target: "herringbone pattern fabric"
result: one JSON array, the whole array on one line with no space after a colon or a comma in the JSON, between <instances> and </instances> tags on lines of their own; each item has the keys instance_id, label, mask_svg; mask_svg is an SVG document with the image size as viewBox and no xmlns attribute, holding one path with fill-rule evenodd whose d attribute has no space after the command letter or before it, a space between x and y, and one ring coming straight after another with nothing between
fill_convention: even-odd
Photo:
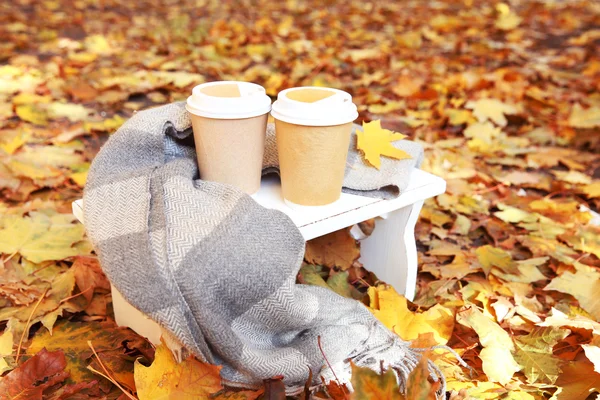
<instances>
[{"instance_id":1,"label":"herringbone pattern fabric","mask_svg":"<svg viewBox=\"0 0 600 400\"><path fill-rule=\"evenodd\" d=\"M84 196L84 207L86 227L108 277L129 303L159 323L188 350L203 360L222 365L222 377L228 384L251 387L275 375L283 375L290 393L302 387L311 369L315 385L334 376L325 363L324 352L337 375L347 381L350 373L349 359L378 371L382 366L396 371L402 389L408 373L417 363L418 354L376 320L361 303L342 297L327 289L296 284L295 280L304 254L304 239L290 218L278 211L265 209L235 187L200 180L196 166L189 119L182 102L138 113L110 138L92 163ZM430 365L435 379L443 379L435 367Z\"/></svg>"}]
</instances>

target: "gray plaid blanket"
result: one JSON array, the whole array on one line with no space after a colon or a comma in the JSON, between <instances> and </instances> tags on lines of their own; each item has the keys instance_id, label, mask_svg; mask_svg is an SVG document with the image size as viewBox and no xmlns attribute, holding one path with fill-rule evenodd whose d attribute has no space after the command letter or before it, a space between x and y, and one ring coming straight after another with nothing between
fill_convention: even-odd
<instances>
[{"instance_id":1,"label":"gray plaid blanket","mask_svg":"<svg viewBox=\"0 0 600 400\"><path fill-rule=\"evenodd\" d=\"M304 254L304 239L292 221L282 212L263 208L250 197L234 187L198 179L190 120L182 102L136 113L107 142L93 161L84 194L84 215L88 234L100 258L105 273L128 302L158 323L199 359L222 366L221 376L226 384L251 387L259 386L264 379L283 374L289 393L293 393L303 386L312 370L315 385L332 379L334 374L344 383L350 379L349 361L380 371L380 367L393 368L403 391L408 374L418 361L419 354L386 328L359 302L344 298L325 288L296 284L296 279ZM422 151L419 147L411 147L415 160L405 160L400 168L404 173L415 165ZM431 363L432 378L443 380L442 373ZM346 184L368 180L346 176ZM361 169L351 166L355 161L349 156L350 175ZM355 189L368 191L378 188L358 185ZM393 180L379 186L397 186ZM407 141L402 146L415 146Z\"/></svg>"}]
</instances>

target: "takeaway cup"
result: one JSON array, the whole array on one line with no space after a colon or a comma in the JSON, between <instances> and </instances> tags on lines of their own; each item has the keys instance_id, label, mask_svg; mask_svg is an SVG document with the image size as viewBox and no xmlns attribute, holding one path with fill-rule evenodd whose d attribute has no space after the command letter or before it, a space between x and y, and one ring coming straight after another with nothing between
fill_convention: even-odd
<instances>
[{"instance_id":1,"label":"takeaway cup","mask_svg":"<svg viewBox=\"0 0 600 400\"><path fill-rule=\"evenodd\" d=\"M341 90L318 87L299 87L285 90L279 93L277 99L273 105L271 113L275 120L277 145L281 175L282 188L284 200L291 206L320 206L332 203L340 198L350 138L352 123L358 116L357 107L353 104L351 95Z\"/></svg>"},{"instance_id":2,"label":"takeaway cup","mask_svg":"<svg viewBox=\"0 0 600 400\"><path fill-rule=\"evenodd\" d=\"M249 194L256 193L260 187L267 118L271 107L271 101L264 88L256 84L237 81L218 81L199 85L193 88L192 93L187 100L186 109L190 113L200 175L201 179L235 185Z\"/></svg>"}]
</instances>

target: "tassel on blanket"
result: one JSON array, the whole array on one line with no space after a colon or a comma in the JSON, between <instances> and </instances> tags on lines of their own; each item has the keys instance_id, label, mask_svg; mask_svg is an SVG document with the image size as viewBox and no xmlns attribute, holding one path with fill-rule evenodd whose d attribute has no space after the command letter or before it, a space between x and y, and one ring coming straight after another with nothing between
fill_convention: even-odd
<instances>
[{"instance_id":1,"label":"tassel on blanket","mask_svg":"<svg viewBox=\"0 0 600 400\"><path fill-rule=\"evenodd\" d=\"M324 368L321 373L324 382L337 381L352 390L351 377L352 372L350 362L360 367L365 367L379 373L392 369L396 377L400 393L406 394L408 378L411 372L416 368L425 352L441 349L448 351L458 360L459 364L466 368L470 368L454 350L447 346L436 346L429 348L410 348L410 342L404 341L394 334L390 334L387 330L378 324L373 324L373 332L368 341L370 343L366 348L356 352L358 354L351 354L349 358L343 362ZM446 398L446 380L440 369L429 359L427 362L431 380L439 383L435 397L440 400Z\"/></svg>"}]
</instances>

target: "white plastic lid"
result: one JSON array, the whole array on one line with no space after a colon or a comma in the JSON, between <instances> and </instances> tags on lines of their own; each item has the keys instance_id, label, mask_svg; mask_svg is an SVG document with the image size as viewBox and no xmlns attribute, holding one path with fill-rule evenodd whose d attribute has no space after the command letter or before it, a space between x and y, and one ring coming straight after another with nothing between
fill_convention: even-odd
<instances>
[{"instance_id":1,"label":"white plastic lid","mask_svg":"<svg viewBox=\"0 0 600 400\"><path fill-rule=\"evenodd\" d=\"M271 100L266 94L265 89L261 86L253 83L237 81L216 81L195 86L192 91L192 95L187 98L186 109L192 114L208 118L221 119L233 119L250 118L268 113L271 109Z\"/></svg>"},{"instance_id":2,"label":"white plastic lid","mask_svg":"<svg viewBox=\"0 0 600 400\"><path fill-rule=\"evenodd\" d=\"M298 125L313 126L326 126L339 125L352 122L358 117L357 107L352 102L352 96L347 92L331 88L315 87L298 87L284 90L278 94L277 100L273 104L271 114L275 119Z\"/></svg>"}]
</instances>

